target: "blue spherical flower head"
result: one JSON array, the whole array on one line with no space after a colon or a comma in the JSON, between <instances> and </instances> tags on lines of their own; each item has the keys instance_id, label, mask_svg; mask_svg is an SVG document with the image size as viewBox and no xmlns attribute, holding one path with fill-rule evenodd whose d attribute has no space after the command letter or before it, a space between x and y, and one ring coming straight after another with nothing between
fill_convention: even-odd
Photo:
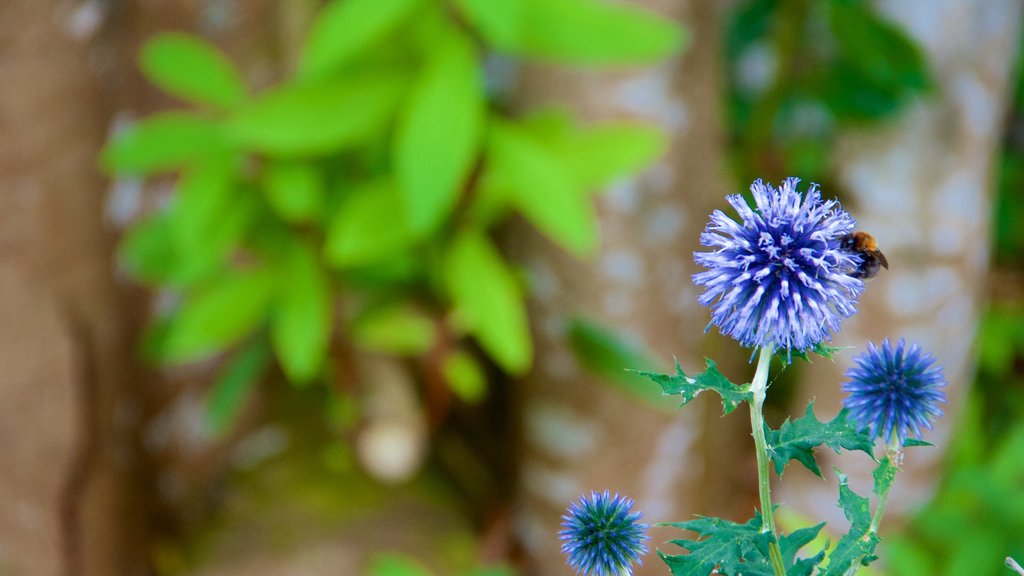
<instances>
[{"instance_id":1,"label":"blue spherical flower head","mask_svg":"<svg viewBox=\"0 0 1024 576\"><path fill-rule=\"evenodd\" d=\"M639 522L643 513L630 511L635 503L631 499L604 491L603 493L592 492L589 497L583 496L571 505L563 518L562 529L559 534L563 542L562 551L568 556L567 563L581 576L627 576L632 574L632 563L640 561L640 557L648 551L645 542L649 539L646 533L648 525Z\"/></svg>"},{"instance_id":2,"label":"blue spherical flower head","mask_svg":"<svg viewBox=\"0 0 1024 576\"><path fill-rule=\"evenodd\" d=\"M887 338L880 348L869 342L867 352L855 358L856 365L845 373L849 381L842 386L849 395L843 402L852 419L869 430L873 437L883 437L888 444L895 435L901 446L910 434L920 438L923 428L931 428L933 419L944 414L938 405L946 402L946 395L939 389L946 385L940 367L933 367L934 359L915 343L908 347L902 338L894 346Z\"/></svg>"},{"instance_id":3,"label":"blue spherical flower head","mask_svg":"<svg viewBox=\"0 0 1024 576\"><path fill-rule=\"evenodd\" d=\"M755 208L751 208L740 195L727 196L728 201L742 219L738 223L719 210L714 211L700 239L702 246L712 247L714 252L695 252L695 261L709 270L693 275L694 282L706 289L697 301L712 310L711 324L746 346L804 351L829 340L844 319L855 313L857 300L863 289L863 281L850 275L860 262L859 256L841 248L842 238L854 231L855 221L835 200L823 201L816 185L811 185L803 196L796 189L798 178L788 178L777 190L759 180L751 185Z\"/></svg>"}]
</instances>

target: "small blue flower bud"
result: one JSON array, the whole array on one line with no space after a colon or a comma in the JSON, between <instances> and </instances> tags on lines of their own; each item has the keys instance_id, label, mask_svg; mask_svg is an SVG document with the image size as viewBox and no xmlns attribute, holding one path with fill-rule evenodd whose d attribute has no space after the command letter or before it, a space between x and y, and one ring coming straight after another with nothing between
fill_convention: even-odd
<instances>
[{"instance_id":1,"label":"small blue flower bud","mask_svg":"<svg viewBox=\"0 0 1024 576\"><path fill-rule=\"evenodd\" d=\"M938 405L946 402L946 395L939 388L946 386L941 367L932 367L934 360L930 354L924 353L916 343L907 347L902 338L894 346L887 337L880 348L869 342L867 352L855 358L856 365L845 373L849 381L842 386L849 395L843 402L852 419L868 429L874 437L882 437L889 443L895 433L900 445L911 434L920 438L923 428L931 428L933 419L944 414Z\"/></svg>"},{"instance_id":2,"label":"small blue flower bud","mask_svg":"<svg viewBox=\"0 0 1024 576\"><path fill-rule=\"evenodd\" d=\"M639 522L642 512L631 512L634 502L630 499L605 491L601 493L593 492L589 497L584 496L572 504L563 518L562 529L559 534L563 542L562 551L568 556L567 563L581 576L627 576L632 574L632 563L640 561L640 557L648 551L645 542L649 539L646 533L649 525Z\"/></svg>"}]
</instances>

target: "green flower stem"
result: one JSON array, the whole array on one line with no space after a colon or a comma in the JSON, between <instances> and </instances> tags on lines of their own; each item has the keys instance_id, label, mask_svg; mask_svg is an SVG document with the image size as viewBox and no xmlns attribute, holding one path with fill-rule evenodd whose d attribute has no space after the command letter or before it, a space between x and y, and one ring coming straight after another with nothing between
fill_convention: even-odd
<instances>
[{"instance_id":1,"label":"green flower stem","mask_svg":"<svg viewBox=\"0 0 1024 576\"><path fill-rule=\"evenodd\" d=\"M757 366L750 389L752 396L750 412L752 431L754 439L758 473L760 502L762 518L762 532L770 532L773 538L769 546L769 554L775 576L785 576L785 569L782 561L770 492L769 463L764 427L763 406L766 394L770 362L773 354L773 347L769 345L761 348Z\"/></svg>"},{"instance_id":2,"label":"green flower stem","mask_svg":"<svg viewBox=\"0 0 1024 576\"><path fill-rule=\"evenodd\" d=\"M887 502L892 483L889 483L887 489L877 495L878 501L869 529L871 533L877 533L880 523L885 512ZM901 464L903 455L899 440L894 436L887 447L886 454L897 470Z\"/></svg>"}]
</instances>

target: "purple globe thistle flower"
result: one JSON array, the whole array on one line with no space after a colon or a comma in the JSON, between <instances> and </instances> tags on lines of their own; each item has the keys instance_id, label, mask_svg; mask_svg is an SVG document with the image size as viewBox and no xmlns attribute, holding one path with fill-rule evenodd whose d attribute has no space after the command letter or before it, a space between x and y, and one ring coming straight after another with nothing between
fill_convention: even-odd
<instances>
[{"instance_id":1,"label":"purple globe thistle flower","mask_svg":"<svg viewBox=\"0 0 1024 576\"><path fill-rule=\"evenodd\" d=\"M627 576L632 574L632 564L640 561L640 557L648 551L644 542L650 538L645 534L649 526L639 521L643 513L630 511L634 504L633 500L616 494L612 496L607 490L602 493L592 492L589 497L583 496L576 502L572 503L563 518L562 529L559 534L563 543L562 552L568 555L567 562L581 576Z\"/></svg>"},{"instance_id":2,"label":"purple globe thistle flower","mask_svg":"<svg viewBox=\"0 0 1024 576\"><path fill-rule=\"evenodd\" d=\"M854 231L855 221L835 200L823 201L816 185L812 184L803 196L796 189L798 178L788 178L777 190L757 179L751 186L756 209L751 209L739 194L726 197L743 221L737 222L718 209L714 211L706 228L700 237L701 244L716 250L695 253L695 261L709 270L693 275L694 282L706 289L697 301L712 310L711 323L745 346L804 351L828 340L844 319L855 313L857 300L863 289L863 281L850 276L860 262L859 256L842 248L842 239Z\"/></svg>"},{"instance_id":3,"label":"purple globe thistle flower","mask_svg":"<svg viewBox=\"0 0 1024 576\"><path fill-rule=\"evenodd\" d=\"M879 348L869 342L867 352L855 358L856 365L845 373L850 380L842 388L850 395L843 401L852 419L869 430L873 437L882 437L889 443L895 434L901 446L910 433L919 438L923 428L931 428L933 419L944 414L938 405L946 402L946 395L939 388L946 386L941 367L932 367L935 358L925 352L915 343L907 347L903 339L899 340L894 347L888 337Z\"/></svg>"}]
</instances>

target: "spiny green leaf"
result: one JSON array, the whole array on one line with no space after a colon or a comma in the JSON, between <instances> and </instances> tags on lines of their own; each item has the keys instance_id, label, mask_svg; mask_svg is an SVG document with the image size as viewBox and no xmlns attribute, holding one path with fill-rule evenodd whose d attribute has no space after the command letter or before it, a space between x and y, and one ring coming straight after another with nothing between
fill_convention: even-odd
<instances>
[{"instance_id":1,"label":"spiny green leaf","mask_svg":"<svg viewBox=\"0 0 1024 576\"><path fill-rule=\"evenodd\" d=\"M880 498L882 494L886 494L890 491L896 475L899 470L889 457L886 457L881 460L873 473L874 484L873 491Z\"/></svg>"},{"instance_id":2,"label":"spiny green leaf","mask_svg":"<svg viewBox=\"0 0 1024 576\"><path fill-rule=\"evenodd\" d=\"M934 445L926 441L920 439L912 438L907 437L903 443L903 447L909 447L930 446L934 446Z\"/></svg>"},{"instance_id":3,"label":"spiny green leaf","mask_svg":"<svg viewBox=\"0 0 1024 576\"><path fill-rule=\"evenodd\" d=\"M118 132L102 151L101 162L104 169L113 172L134 175L144 175L156 172L180 168L204 157L223 153L227 146L217 123L198 116L179 112L171 112L154 115L134 124L125 130Z\"/></svg>"},{"instance_id":4,"label":"spiny green leaf","mask_svg":"<svg viewBox=\"0 0 1024 576\"><path fill-rule=\"evenodd\" d=\"M564 248L577 255L585 255L593 251L598 241L598 223L594 207L572 171L557 154L520 126L509 122L493 122L487 144L487 162L482 184L482 194L495 194L523 213L530 222Z\"/></svg>"},{"instance_id":5,"label":"spiny green leaf","mask_svg":"<svg viewBox=\"0 0 1024 576\"><path fill-rule=\"evenodd\" d=\"M783 349L776 352L776 357L785 357L784 363L788 363L790 357L794 357L810 362L809 352L830 360L833 360L836 353L845 350L851 349L851 347L838 347L830 346L822 342L818 342L815 346L808 350L804 351L792 351Z\"/></svg>"},{"instance_id":6,"label":"spiny green leaf","mask_svg":"<svg viewBox=\"0 0 1024 576\"><path fill-rule=\"evenodd\" d=\"M233 110L227 121L226 131L238 144L259 152L286 156L326 154L361 144L380 134L392 117L402 94L405 83L396 75L380 74L313 83L287 84L270 90Z\"/></svg>"},{"instance_id":7,"label":"spiny green leaf","mask_svg":"<svg viewBox=\"0 0 1024 576\"><path fill-rule=\"evenodd\" d=\"M783 564L787 567L787 576L810 576L816 566L820 564L826 553L827 545L814 556L797 560L796 555L799 550L815 539L826 523L821 523L815 526L799 529L789 534L780 536L780 549L783 559Z\"/></svg>"},{"instance_id":8,"label":"spiny green leaf","mask_svg":"<svg viewBox=\"0 0 1024 576\"><path fill-rule=\"evenodd\" d=\"M856 494L849 488L846 475L836 469L840 493L839 504L851 525L849 532L843 536L829 555L829 565L820 572L826 576L843 576L853 565L867 565L876 558L874 551L880 539L875 533L870 531L871 516L869 500Z\"/></svg>"},{"instance_id":9,"label":"spiny green leaf","mask_svg":"<svg viewBox=\"0 0 1024 576\"><path fill-rule=\"evenodd\" d=\"M659 555L669 567L673 576L705 576L716 570L721 574L738 575L770 576L773 572L768 559L768 546L772 539L770 532L761 532L762 520L758 512L745 525L713 517L699 517L694 521L660 524L696 532L699 537L695 540L676 539L669 542L690 551L687 555L667 555L659 551Z\"/></svg>"},{"instance_id":10,"label":"spiny green leaf","mask_svg":"<svg viewBox=\"0 0 1024 576\"><path fill-rule=\"evenodd\" d=\"M268 364L270 357L270 351L265 338L257 338L239 351L228 365L221 371L206 397L207 420L216 435L223 434L234 421L244 404L245 399L253 384L261 375Z\"/></svg>"},{"instance_id":11,"label":"spiny green leaf","mask_svg":"<svg viewBox=\"0 0 1024 576\"><path fill-rule=\"evenodd\" d=\"M464 231L457 235L447 252L444 264L444 278L462 327L475 336L482 347L501 367L514 374L523 374L532 363L532 346L521 289L499 253L484 235L475 231Z\"/></svg>"},{"instance_id":12,"label":"spiny green leaf","mask_svg":"<svg viewBox=\"0 0 1024 576\"><path fill-rule=\"evenodd\" d=\"M163 33L148 41L141 50L139 60L142 71L151 82L171 94L196 103L213 105L226 108L235 105L245 97L245 86L241 75L229 59L210 43L191 35L180 33Z\"/></svg>"},{"instance_id":13,"label":"spiny green leaf","mask_svg":"<svg viewBox=\"0 0 1024 576\"><path fill-rule=\"evenodd\" d=\"M310 77L327 74L340 68L380 41L412 14L424 0L335 0L320 11L312 23L299 65L300 74Z\"/></svg>"},{"instance_id":14,"label":"spiny green leaf","mask_svg":"<svg viewBox=\"0 0 1024 576\"><path fill-rule=\"evenodd\" d=\"M706 371L691 376L684 373L678 361L675 362L676 374L670 375L640 371L635 372L652 380L661 386L664 394L681 396L682 402L680 406L688 403L704 390L713 390L721 396L724 413L729 414L742 402L750 399L749 386L741 386L734 384L726 379L717 368L717 364L711 358L706 358Z\"/></svg>"},{"instance_id":15,"label":"spiny green leaf","mask_svg":"<svg viewBox=\"0 0 1024 576\"><path fill-rule=\"evenodd\" d=\"M333 310L330 282L312 250L297 243L287 253L286 260L280 264L276 294L271 314L271 339L277 356L285 373L292 382L298 384L307 383L320 373L326 354L332 326Z\"/></svg>"},{"instance_id":16,"label":"spiny green leaf","mask_svg":"<svg viewBox=\"0 0 1024 576\"><path fill-rule=\"evenodd\" d=\"M424 232L434 229L454 207L478 154L485 105L479 58L475 49L467 38L452 33L446 38L413 86L397 125L393 151L397 181L407 210L407 217L414 230Z\"/></svg>"},{"instance_id":17,"label":"spiny green leaf","mask_svg":"<svg viewBox=\"0 0 1024 576\"><path fill-rule=\"evenodd\" d=\"M765 424L765 430L769 454L777 473L781 476L785 466L791 459L795 459L821 478L821 471L814 456L814 448L825 444L837 453L842 449L863 451L871 457L874 443L870 436L857 429L847 416L845 410L827 423L819 422L813 412L814 401L810 401L807 407L804 416L796 420L786 420L779 430L773 430Z\"/></svg>"}]
</instances>

